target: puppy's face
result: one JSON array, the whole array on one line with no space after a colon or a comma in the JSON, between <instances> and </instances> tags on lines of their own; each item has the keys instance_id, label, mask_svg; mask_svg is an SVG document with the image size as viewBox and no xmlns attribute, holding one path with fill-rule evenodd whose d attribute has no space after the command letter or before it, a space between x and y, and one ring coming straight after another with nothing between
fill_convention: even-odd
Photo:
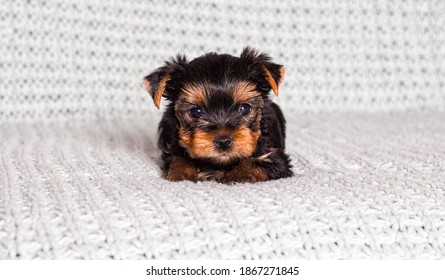
<instances>
[{"instance_id":1,"label":"puppy's face","mask_svg":"<svg viewBox=\"0 0 445 280\"><path fill-rule=\"evenodd\" d=\"M158 108L161 94L171 101L178 124L178 142L187 152L191 158L207 160L217 165L226 165L238 160L252 156L256 148L257 142L261 134L260 126L264 101L271 89L277 94L278 86L283 76L283 68L279 65L271 63L268 57L246 48L239 58L227 55L208 54L188 62L183 57L179 57L145 78L144 83L147 89L154 99L155 104Z\"/></svg>"},{"instance_id":2,"label":"puppy's face","mask_svg":"<svg viewBox=\"0 0 445 280\"><path fill-rule=\"evenodd\" d=\"M227 164L235 160L250 157L255 150L257 141L261 133L260 128L260 122L262 114L263 98L252 83L248 81L239 80L220 86L206 82L195 84L189 83L184 85L178 99L175 103L175 114L180 123L179 132L179 144L189 152L190 157L209 160L216 164Z\"/></svg>"}]
</instances>

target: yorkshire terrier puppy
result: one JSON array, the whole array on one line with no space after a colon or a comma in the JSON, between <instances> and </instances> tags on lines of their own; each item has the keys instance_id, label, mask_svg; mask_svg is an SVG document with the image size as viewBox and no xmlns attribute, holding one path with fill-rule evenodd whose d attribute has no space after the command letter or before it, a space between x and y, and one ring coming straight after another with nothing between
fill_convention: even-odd
<instances>
[{"instance_id":1,"label":"yorkshire terrier puppy","mask_svg":"<svg viewBox=\"0 0 445 280\"><path fill-rule=\"evenodd\" d=\"M285 120L279 107L268 98L271 89L278 97L278 87L283 79L284 67L271 62L271 57L246 47L239 57L223 54L209 53L189 61L183 56L179 55L144 78L144 86L152 97L155 105L159 109L162 96L169 100L159 126L159 146L162 152L162 171L165 178L172 181L189 180L193 181L210 180L226 183L263 181L293 176L288 155L284 153L285 145Z\"/></svg>"}]
</instances>

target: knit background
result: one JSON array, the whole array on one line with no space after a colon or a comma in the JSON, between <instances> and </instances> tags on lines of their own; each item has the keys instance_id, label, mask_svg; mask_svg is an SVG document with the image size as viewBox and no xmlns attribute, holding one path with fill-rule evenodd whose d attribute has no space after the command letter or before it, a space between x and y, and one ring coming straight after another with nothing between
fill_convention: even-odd
<instances>
[{"instance_id":1,"label":"knit background","mask_svg":"<svg viewBox=\"0 0 445 280\"><path fill-rule=\"evenodd\" d=\"M385 114L371 117L360 114L343 116L317 115L295 115L289 119L294 124L289 127L288 150L293 160L295 177L277 181L229 186L213 182L168 182L161 178L158 163L159 153L156 146L156 126L146 126L147 120L140 118L99 125L68 126L64 124L38 125L8 125L2 130L0 173L0 258L15 259L185 259L203 258L210 259L378 259L383 258L406 259L445 259L445 160L445 134L444 113L406 113L397 115Z\"/></svg>"},{"instance_id":2,"label":"knit background","mask_svg":"<svg viewBox=\"0 0 445 280\"><path fill-rule=\"evenodd\" d=\"M445 2L413 0L371 1L348 0L262 1L218 1L214 0L194 1L148 1L134 0L124 1L34 0L24 1L2 0L0 7L0 121L37 120L82 120L91 121L145 115L153 108L141 84L141 78L160 65L171 56L182 53L192 58L209 51L226 52L238 55L244 46L251 46L270 54L276 62L285 65L287 73L277 102L296 111L343 111L348 110L363 111L400 110L444 107L445 51Z\"/></svg>"},{"instance_id":3,"label":"knit background","mask_svg":"<svg viewBox=\"0 0 445 280\"><path fill-rule=\"evenodd\" d=\"M445 259L445 1L396 0L380 1L341 0L271 1L86 1L22 1L0 0L0 259L299 259ZM254 184L223 185L215 182L168 182L160 177L156 130L161 115L142 86L141 79L178 51L192 58L211 51L239 54L244 46L252 46L271 55L277 63L285 65L286 75L278 98L272 97L283 109L288 123L286 145L296 175L291 178Z\"/></svg>"}]
</instances>

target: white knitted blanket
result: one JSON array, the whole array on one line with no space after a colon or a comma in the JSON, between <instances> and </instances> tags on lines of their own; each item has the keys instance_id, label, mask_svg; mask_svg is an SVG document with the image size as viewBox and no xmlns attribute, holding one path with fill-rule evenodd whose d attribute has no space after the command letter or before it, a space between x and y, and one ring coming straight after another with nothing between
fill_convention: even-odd
<instances>
[{"instance_id":1,"label":"white knitted blanket","mask_svg":"<svg viewBox=\"0 0 445 280\"><path fill-rule=\"evenodd\" d=\"M243 47L252 46L271 55L276 62L285 65L286 75L277 102L289 110L308 111L403 111L408 109L445 108L445 1L396 0L392 1L326 0L241 1L233 0L146 1L134 0L118 1L80 0L40 0L26 1L2 0L0 7L0 121L69 120L90 120L115 119L127 115L146 116L149 99L142 85L142 78L178 52L193 58L209 51L226 52L239 55Z\"/></svg>"},{"instance_id":2,"label":"white knitted blanket","mask_svg":"<svg viewBox=\"0 0 445 280\"><path fill-rule=\"evenodd\" d=\"M0 170L0 258L138 259L195 258L229 259L308 258L445 258L445 132L444 113L406 113L370 115L287 115L289 123L287 147L293 160L295 177L288 179L255 184L225 185L213 182L195 183L190 182L172 183L160 178L154 125L150 125L156 117L84 126L48 125L8 125L2 127Z\"/></svg>"},{"instance_id":3,"label":"white knitted blanket","mask_svg":"<svg viewBox=\"0 0 445 280\"><path fill-rule=\"evenodd\" d=\"M250 1L176 1L2 0L0 6L0 259L117 259L218 258L227 259L308 258L312 259L399 258L445 258L445 1L396 0L392 1L318 0ZM286 67L286 76L276 102L281 105L288 122L287 145L296 177L255 184L224 185L213 182L168 182L160 177L156 130L160 115L141 85L141 78L178 51L192 57L211 51L238 54L247 44L268 53Z\"/></svg>"}]
</instances>

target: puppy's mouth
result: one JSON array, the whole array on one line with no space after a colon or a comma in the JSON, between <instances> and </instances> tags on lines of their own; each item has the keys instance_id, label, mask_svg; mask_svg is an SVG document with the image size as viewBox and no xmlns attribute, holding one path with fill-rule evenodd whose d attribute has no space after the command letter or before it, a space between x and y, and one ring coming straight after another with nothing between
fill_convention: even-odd
<instances>
[{"instance_id":1,"label":"puppy's mouth","mask_svg":"<svg viewBox=\"0 0 445 280\"><path fill-rule=\"evenodd\" d=\"M180 140L179 142L182 147L186 149L191 158L208 160L217 165L227 165L237 160L249 157L254 153L258 139L261 133L260 131L253 131L243 125L242 127L234 130L229 130L221 129L213 131L196 131L192 134L188 134L184 131L180 129L179 136Z\"/></svg>"}]
</instances>

